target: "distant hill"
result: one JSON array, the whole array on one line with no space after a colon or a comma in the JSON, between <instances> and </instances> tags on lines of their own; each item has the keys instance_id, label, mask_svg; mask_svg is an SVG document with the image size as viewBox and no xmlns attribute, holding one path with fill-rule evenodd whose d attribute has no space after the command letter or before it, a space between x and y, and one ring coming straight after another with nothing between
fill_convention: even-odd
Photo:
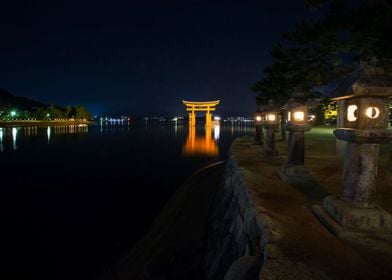
<instances>
[{"instance_id":1,"label":"distant hill","mask_svg":"<svg viewBox=\"0 0 392 280\"><path fill-rule=\"evenodd\" d=\"M47 107L47 104L37 101L23 97L19 97L12 94L6 90L1 88L0 89L0 107L6 106L7 107L12 107L16 108L20 110L26 110L30 111L36 109L34 108L43 107Z\"/></svg>"},{"instance_id":2,"label":"distant hill","mask_svg":"<svg viewBox=\"0 0 392 280\"><path fill-rule=\"evenodd\" d=\"M49 105L38 101L23 97L19 97L12 94L7 90L0 88L0 120L4 121L25 120L65 120L87 120L91 119L91 114L88 109L82 106L66 106L64 107L53 104Z\"/></svg>"}]
</instances>

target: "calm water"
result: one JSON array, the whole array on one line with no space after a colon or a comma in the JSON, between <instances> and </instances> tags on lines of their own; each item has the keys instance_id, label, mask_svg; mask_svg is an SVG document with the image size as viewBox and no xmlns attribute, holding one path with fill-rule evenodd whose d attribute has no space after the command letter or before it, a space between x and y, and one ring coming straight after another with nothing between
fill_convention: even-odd
<instances>
[{"instance_id":1,"label":"calm water","mask_svg":"<svg viewBox=\"0 0 392 280\"><path fill-rule=\"evenodd\" d=\"M4 267L0 271L0 279L33 279L97 279L113 261L124 253L148 228L168 198L187 177L202 166L224 159L233 138L251 132L250 128L235 125L215 127L206 133L203 125L189 132L187 124L180 125L139 122L121 126L119 125L80 127L75 126L0 128L0 178L1 182L0 205L2 226L1 251Z\"/></svg>"}]
</instances>

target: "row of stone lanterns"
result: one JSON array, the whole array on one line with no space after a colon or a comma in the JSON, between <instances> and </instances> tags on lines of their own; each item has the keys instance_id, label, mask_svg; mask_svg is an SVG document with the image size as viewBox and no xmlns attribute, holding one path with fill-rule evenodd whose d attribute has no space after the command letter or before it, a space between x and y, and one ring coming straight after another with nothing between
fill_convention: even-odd
<instances>
[{"instance_id":1,"label":"row of stone lanterns","mask_svg":"<svg viewBox=\"0 0 392 280\"><path fill-rule=\"evenodd\" d=\"M322 206L313 206L312 210L325 226L338 235L343 237L354 231L354 238L369 233L382 233L383 239L392 240L392 215L376 205L374 201L379 149L379 144L392 142L392 131L388 129L389 99L392 95L392 77L384 75L383 70L363 63L362 73L352 86L352 91L349 95L337 98L341 122L339 128L333 131L337 139L347 142L347 147L345 152L342 185L342 192L340 197L330 196L326 197ZM283 107L286 111L286 128L289 132L288 161L278 172L281 179L289 182L298 179L304 180L309 177L309 173L304 164L304 133L312 128L308 121L308 104L304 93L296 92L288 102ZM269 156L274 155L273 134L278 124L278 117L277 110L270 104L261 116L261 122L267 130L266 143L263 154Z\"/></svg>"},{"instance_id":2,"label":"row of stone lanterns","mask_svg":"<svg viewBox=\"0 0 392 280\"><path fill-rule=\"evenodd\" d=\"M273 100L269 100L267 105L259 105L257 110L254 115L255 136L254 140L254 144L259 145L264 144L264 135L263 131L265 128L266 134L266 146L271 147L271 153L266 151L266 155L273 155L277 153L272 151L276 150L271 146L274 146L274 135L271 131L275 131L279 123L279 118L278 111L274 104Z\"/></svg>"},{"instance_id":3,"label":"row of stone lanterns","mask_svg":"<svg viewBox=\"0 0 392 280\"><path fill-rule=\"evenodd\" d=\"M304 178L304 176L308 176L308 172L304 164L304 132L310 130L311 126L308 122L308 102L303 92L295 92L290 100L283 107L286 113L285 117L286 121L285 129L289 131L288 161L278 173L283 180L292 180L296 178ZM279 109L274 104L272 100L270 100L268 106L263 107L262 109L255 113L254 118L256 132L255 135L255 144L262 144L262 127L264 127L266 131L265 144L262 153L263 156L273 156L277 155L277 151L275 148L275 132L280 123L279 116Z\"/></svg>"}]
</instances>

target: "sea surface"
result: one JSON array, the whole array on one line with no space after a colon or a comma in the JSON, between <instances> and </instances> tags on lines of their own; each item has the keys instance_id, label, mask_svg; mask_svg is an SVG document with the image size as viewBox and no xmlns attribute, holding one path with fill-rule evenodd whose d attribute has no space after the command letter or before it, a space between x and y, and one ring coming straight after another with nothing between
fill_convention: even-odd
<instances>
[{"instance_id":1,"label":"sea surface","mask_svg":"<svg viewBox=\"0 0 392 280\"><path fill-rule=\"evenodd\" d=\"M225 159L232 140L239 136L252 133L251 127L234 123L224 123L207 129L202 125L190 130L187 124L142 121L88 126L20 127L0 128L0 204L1 232L0 247L1 260L0 279L99 279L112 263L122 257L147 230L165 203L186 178L201 167Z\"/></svg>"}]
</instances>

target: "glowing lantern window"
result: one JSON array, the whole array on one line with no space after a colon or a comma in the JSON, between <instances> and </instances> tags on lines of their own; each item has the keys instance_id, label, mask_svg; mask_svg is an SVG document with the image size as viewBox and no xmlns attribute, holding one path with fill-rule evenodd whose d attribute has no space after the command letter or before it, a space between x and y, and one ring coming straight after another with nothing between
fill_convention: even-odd
<instances>
[{"instance_id":1,"label":"glowing lantern window","mask_svg":"<svg viewBox=\"0 0 392 280\"><path fill-rule=\"evenodd\" d=\"M311 125L308 122L308 113L310 105L303 91L294 91L291 97L285 105L283 105L283 109L287 112L287 126L291 127L292 126L297 128L295 129L301 128L306 128Z\"/></svg>"},{"instance_id":2,"label":"glowing lantern window","mask_svg":"<svg viewBox=\"0 0 392 280\"><path fill-rule=\"evenodd\" d=\"M276 115L274 114L268 114L267 117L268 121L274 122L276 119Z\"/></svg>"},{"instance_id":3,"label":"glowing lantern window","mask_svg":"<svg viewBox=\"0 0 392 280\"><path fill-rule=\"evenodd\" d=\"M347 108L347 119L349 122L353 122L357 120L356 113L358 109L357 105L349 105Z\"/></svg>"},{"instance_id":4,"label":"glowing lantern window","mask_svg":"<svg viewBox=\"0 0 392 280\"><path fill-rule=\"evenodd\" d=\"M304 121L305 114L303 113L305 112L294 112L294 121Z\"/></svg>"},{"instance_id":5,"label":"glowing lantern window","mask_svg":"<svg viewBox=\"0 0 392 280\"><path fill-rule=\"evenodd\" d=\"M380 110L376 107L370 107L368 108L367 108L366 112L366 116L370 118L370 119L374 119L378 118L380 114Z\"/></svg>"},{"instance_id":6,"label":"glowing lantern window","mask_svg":"<svg viewBox=\"0 0 392 280\"><path fill-rule=\"evenodd\" d=\"M262 119L261 116L256 116L256 118L255 118L257 122L261 122Z\"/></svg>"}]
</instances>

